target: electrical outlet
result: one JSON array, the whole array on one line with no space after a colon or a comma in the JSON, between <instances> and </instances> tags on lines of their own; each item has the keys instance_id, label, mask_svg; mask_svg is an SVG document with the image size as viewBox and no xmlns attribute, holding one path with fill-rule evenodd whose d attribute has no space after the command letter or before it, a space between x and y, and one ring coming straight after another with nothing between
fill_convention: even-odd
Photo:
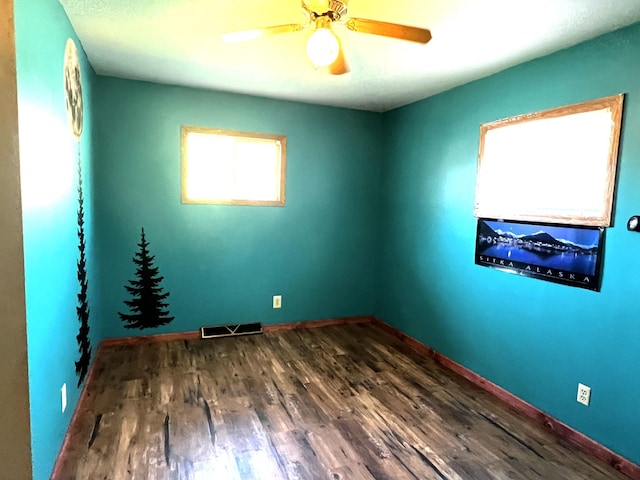
<instances>
[{"instance_id":1,"label":"electrical outlet","mask_svg":"<svg viewBox=\"0 0 640 480\"><path fill-rule=\"evenodd\" d=\"M586 406L589 406L590 400L591 388L583 384L579 383L578 385L577 400L580 403Z\"/></svg>"},{"instance_id":2,"label":"electrical outlet","mask_svg":"<svg viewBox=\"0 0 640 480\"><path fill-rule=\"evenodd\" d=\"M61 403L62 413L64 413L66 409L67 405L67 394L66 383L64 383L61 388Z\"/></svg>"},{"instance_id":3,"label":"electrical outlet","mask_svg":"<svg viewBox=\"0 0 640 480\"><path fill-rule=\"evenodd\" d=\"M282 305L282 296L280 295L274 295L273 298L273 309L280 309Z\"/></svg>"}]
</instances>

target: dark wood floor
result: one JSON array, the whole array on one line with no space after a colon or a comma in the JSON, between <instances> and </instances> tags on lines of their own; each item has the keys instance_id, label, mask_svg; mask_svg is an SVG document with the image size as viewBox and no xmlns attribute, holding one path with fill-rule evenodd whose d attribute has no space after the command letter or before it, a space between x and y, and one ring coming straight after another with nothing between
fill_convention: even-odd
<instances>
[{"instance_id":1,"label":"dark wood floor","mask_svg":"<svg viewBox=\"0 0 640 480\"><path fill-rule=\"evenodd\" d=\"M408 349L402 342L371 325L359 324L210 340L179 341L107 349L96 361L92 384L87 386L90 396L55 479L254 479L258 480L301 479L453 480L466 479L578 480L625 479L621 474L582 453L526 419L475 386Z\"/></svg>"}]
</instances>

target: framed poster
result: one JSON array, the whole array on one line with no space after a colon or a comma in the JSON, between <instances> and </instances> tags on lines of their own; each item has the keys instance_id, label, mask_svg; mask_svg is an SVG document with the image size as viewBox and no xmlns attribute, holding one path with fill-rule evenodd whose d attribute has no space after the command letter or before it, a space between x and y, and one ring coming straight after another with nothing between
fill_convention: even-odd
<instances>
[{"instance_id":1,"label":"framed poster","mask_svg":"<svg viewBox=\"0 0 640 480\"><path fill-rule=\"evenodd\" d=\"M481 125L474 215L480 218L495 218L536 222L599 226L610 226L624 95L621 94L596 100L535 113L508 118Z\"/></svg>"},{"instance_id":2,"label":"framed poster","mask_svg":"<svg viewBox=\"0 0 640 480\"><path fill-rule=\"evenodd\" d=\"M600 291L604 235L604 227L584 227L536 224L484 219L478 219L475 259L476 264L566 285Z\"/></svg>"}]
</instances>

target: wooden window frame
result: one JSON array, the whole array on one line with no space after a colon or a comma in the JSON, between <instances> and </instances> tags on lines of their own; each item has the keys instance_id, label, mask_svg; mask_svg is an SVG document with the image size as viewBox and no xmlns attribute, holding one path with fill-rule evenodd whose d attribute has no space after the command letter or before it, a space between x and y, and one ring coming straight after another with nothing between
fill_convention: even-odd
<instances>
[{"instance_id":1,"label":"wooden window frame","mask_svg":"<svg viewBox=\"0 0 640 480\"><path fill-rule=\"evenodd\" d=\"M183 204L205 204L228 205L255 206L274 206L283 207L285 204L286 182L286 168L287 136L281 135L249 132L190 126L181 126L181 150L182 168L181 199ZM279 143L280 151L280 158L279 195L277 200L257 200L235 199L193 199L186 196L188 160L188 151L187 138L190 133L217 135L253 139L272 140Z\"/></svg>"},{"instance_id":2,"label":"wooden window frame","mask_svg":"<svg viewBox=\"0 0 640 480\"><path fill-rule=\"evenodd\" d=\"M610 226L611 222L624 94L612 96L525 115L516 116L481 125L474 216L482 218L593 226ZM553 182L536 181L540 176L522 174L533 167L554 175L556 170L567 171L565 175L556 175ZM579 170L587 182L575 181L570 174ZM577 206L565 199L584 198L586 203ZM530 159L532 151L541 152L535 165ZM540 203L542 194L546 203ZM584 162L586 156L591 163Z\"/></svg>"}]
</instances>

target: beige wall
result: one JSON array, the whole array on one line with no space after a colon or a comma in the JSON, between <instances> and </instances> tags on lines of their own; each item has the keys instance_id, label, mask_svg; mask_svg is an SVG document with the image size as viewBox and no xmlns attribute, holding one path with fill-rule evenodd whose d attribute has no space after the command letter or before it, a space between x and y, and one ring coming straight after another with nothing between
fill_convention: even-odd
<instances>
[{"instance_id":1,"label":"beige wall","mask_svg":"<svg viewBox=\"0 0 640 480\"><path fill-rule=\"evenodd\" d=\"M20 167L18 147L18 121L13 8L13 0L0 0L0 329L0 461L2 478L31 479L31 461L26 326L20 183Z\"/></svg>"}]
</instances>

